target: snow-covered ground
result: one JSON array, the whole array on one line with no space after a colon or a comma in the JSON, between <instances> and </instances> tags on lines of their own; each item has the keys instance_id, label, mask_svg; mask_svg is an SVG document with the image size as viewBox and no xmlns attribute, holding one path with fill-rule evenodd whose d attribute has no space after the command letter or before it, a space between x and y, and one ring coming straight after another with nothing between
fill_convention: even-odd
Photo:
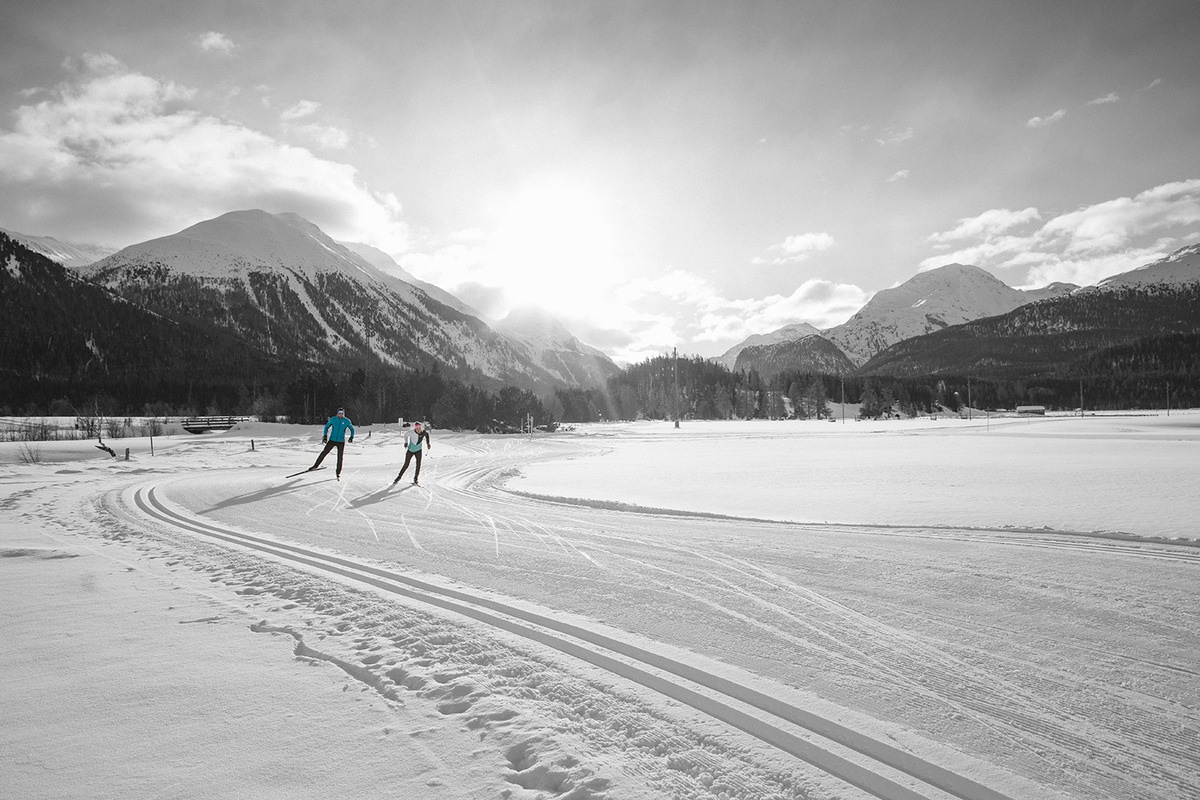
<instances>
[{"instance_id":1,"label":"snow-covered ground","mask_svg":"<svg viewBox=\"0 0 1200 800\"><path fill-rule=\"evenodd\" d=\"M391 484L401 453L395 426L360 430L339 483L329 470L287 479L319 450L319 428L251 424L225 434L161 437L120 441L132 459L114 461L86 442L45 442L36 463L22 463L17 443L0 443L0 635L0 796L26 798L233 797L575 798L1179 798L1200 796L1200 612L1194 604L1200 566L1199 413L831 423L634 423L587 426L535 439L435 432L419 486Z\"/></svg>"}]
</instances>

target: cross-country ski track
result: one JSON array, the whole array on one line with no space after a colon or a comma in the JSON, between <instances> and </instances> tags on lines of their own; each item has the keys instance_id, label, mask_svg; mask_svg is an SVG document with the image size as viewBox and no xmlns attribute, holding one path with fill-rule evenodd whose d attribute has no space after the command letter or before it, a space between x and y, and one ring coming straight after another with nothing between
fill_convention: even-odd
<instances>
[{"instance_id":1,"label":"cross-country ski track","mask_svg":"<svg viewBox=\"0 0 1200 800\"><path fill-rule=\"evenodd\" d=\"M1064 798L1165 800L1200 795L1200 624L1193 600L1200 550L1193 541L1015 527L789 522L514 491L525 465L564 463L606 452L605 442L564 436L531 439L439 432L418 484L392 483L397 467L394 435L381 431L349 449L341 481L326 472L290 475L313 454L309 438L183 440L148 463L45 472L17 485L4 506L25 518L44 521L61 547L97 541L117 564L157 563L212 610L183 622L247 621L251 637L270 636L303 663L336 667L388 717L433 720L444 738L409 743L451 789L432 796L610 800L614 797L821 800L1060 800ZM459 743L481 741L468 757Z\"/></svg>"},{"instance_id":2,"label":"cross-country ski track","mask_svg":"<svg viewBox=\"0 0 1200 800\"><path fill-rule=\"evenodd\" d=\"M264 539L183 515L157 499L153 486L134 491L134 504L148 516L178 528L360 582L397 595L441 608L545 645L636 682L742 730L883 799L912 800L942 796L936 789L963 800L1008 800L1004 794L888 744L734 682L650 650L542 615L472 594L414 580L395 572L293 545ZM797 735L783 722L795 725L811 736ZM773 718L762 718L749 708L768 713Z\"/></svg>"},{"instance_id":3,"label":"cross-country ski track","mask_svg":"<svg viewBox=\"0 0 1200 800\"><path fill-rule=\"evenodd\" d=\"M804 525L523 496L504 490L504 481L525 462L578 455L577 445L442 435L437 458L427 458L420 486L390 484L391 467L373 464L384 448L363 448L340 482L311 475L285 481L260 467L148 482L126 490L122 503L148 521L358 584L523 638L671 699L879 797L978 799L1055 797L1084 787L1096 797L1121 797L1130 780L1153 781L1165 795L1189 787L1188 771L1200 763L1187 742L1197 720L1178 687L1196 680L1183 640L1174 654L1143 646L1141 624L1176 629L1165 608L1154 608L1134 631L1124 609L1140 569L1161 570L1152 579L1182 588L1200 563L1200 549L1157 541L1027 530ZM1100 629L1133 635L1130 645L1116 648L1090 636ZM1011 593L1030 616L1013 615ZM1057 614L1079 632L1058 630Z\"/></svg>"}]
</instances>

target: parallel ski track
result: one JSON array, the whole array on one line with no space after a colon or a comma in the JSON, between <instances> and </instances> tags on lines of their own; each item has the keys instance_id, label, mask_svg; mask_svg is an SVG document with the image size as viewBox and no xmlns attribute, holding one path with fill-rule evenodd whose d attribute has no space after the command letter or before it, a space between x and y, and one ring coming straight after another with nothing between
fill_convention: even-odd
<instances>
[{"instance_id":1,"label":"parallel ski track","mask_svg":"<svg viewBox=\"0 0 1200 800\"><path fill-rule=\"evenodd\" d=\"M926 800L947 795L965 800L1013 800L1010 796L899 748L731 680L652 651L591 630L487 598L421 581L396 572L300 546L255 536L177 512L163 503L156 494L156 487L147 485L133 491L133 502L146 516L179 529L239 546L376 587L387 592L444 609L554 649L656 691L749 734L883 800ZM718 694L714 697L667 678L660 672L678 677ZM719 698L721 696L770 715L766 718L743 710ZM789 731L782 721L798 727L813 735L805 738ZM843 747L859 755L849 758L838 753Z\"/></svg>"}]
</instances>

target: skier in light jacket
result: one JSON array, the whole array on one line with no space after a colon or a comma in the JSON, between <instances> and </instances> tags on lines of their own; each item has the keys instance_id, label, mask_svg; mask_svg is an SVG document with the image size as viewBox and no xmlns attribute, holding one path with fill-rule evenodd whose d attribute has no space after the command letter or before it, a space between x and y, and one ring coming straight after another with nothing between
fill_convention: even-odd
<instances>
[{"instance_id":1,"label":"skier in light jacket","mask_svg":"<svg viewBox=\"0 0 1200 800\"><path fill-rule=\"evenodd\" d=\"M414 457L416 462L414 474L413 485L419 485L419 477L423 452L423 441L430 451L432 447L429 434L421 422L415 422L410 430L404 433L403 440L405 447L405 459L402 467L392 484L398 483Z\"/></svg>"},{"instance_id":2,"label":"skier in light jacket","mask_svg":"<svg viewBox=\"0 0 1200 800\"><path fill-rule=\"evenodd\" d=\"M355 431L350 419L346 418L344 408L339 407L335 416L331 417L324 427L322 441L326 445L309 471L316 470L331 450L337 448L336 475L339 481L343 465L344 447L347 441L346 433L350 434L347 440L352 444Z\"/></svg>"}]
</instances>

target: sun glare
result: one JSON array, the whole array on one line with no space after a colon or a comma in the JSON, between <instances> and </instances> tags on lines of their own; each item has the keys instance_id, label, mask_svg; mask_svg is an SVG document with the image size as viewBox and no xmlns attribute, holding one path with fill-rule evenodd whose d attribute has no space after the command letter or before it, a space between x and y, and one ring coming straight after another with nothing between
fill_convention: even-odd
<instances>
[{"instance_id":1,"label":"sun glare","mask_svg":"<svg viewBox=\"0 0 1200 800\"><path fill-rule=\"evenodd\" d=\"M602 196L590 185L561 178L525 185L505 202L495 237L496 268L509 294L521 304L536 304L553 311L589 316L600 305L610 302L610 291L620 278L612 255L614 230Z\"/></svg>"}]
</instances>

